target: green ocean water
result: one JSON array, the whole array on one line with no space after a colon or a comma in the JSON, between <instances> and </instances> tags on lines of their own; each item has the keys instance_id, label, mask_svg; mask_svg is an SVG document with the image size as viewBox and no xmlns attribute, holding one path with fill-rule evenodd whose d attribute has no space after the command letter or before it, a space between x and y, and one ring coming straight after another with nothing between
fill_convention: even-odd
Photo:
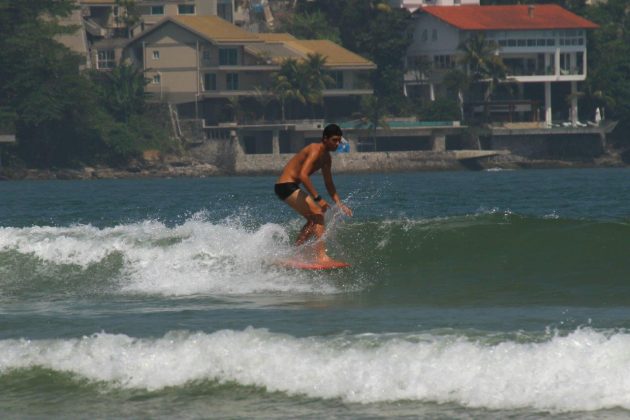
<instances>
[{"instance_id":1,"label":"green ocean water","mask_svg":"<svg viewBox=\"0 0 630 420\"><path fill-rule=\"evenodd\" d=\"M307 272L279 268L271 262L298 252L292 244L303 222L273 195L274 177L229 177L185 179L15 182L0 183L0 411L2 418L250 418L322 417L537 418L630 418L630 170L626 169L406 173L335 176L336 186L356 215L350 219L334 209L327 214L327 244L330 255L353 264L349 269L327 272Z\"/></svg>"}]
</instances>

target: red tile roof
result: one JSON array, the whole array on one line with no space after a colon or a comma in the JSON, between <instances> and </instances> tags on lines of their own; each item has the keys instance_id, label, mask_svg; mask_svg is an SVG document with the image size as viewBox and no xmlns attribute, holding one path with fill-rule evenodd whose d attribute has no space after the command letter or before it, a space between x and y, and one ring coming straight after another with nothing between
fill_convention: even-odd
<instances>
[{"instance_id":1,"label":"red tile roof","mask_svg":"<svg viewBox=\"0 0 630 420\"><path fill-rule=\"evenodd\" d=\"M487 6L473 5L451 6L429 6L422 8L419 12L426 12L447 23L462 30L532 30L555 29L595 29L600 27L592 22L554 4L538 4L533 6L530 17L529 5Z\"/></svg>"}]
</instances>

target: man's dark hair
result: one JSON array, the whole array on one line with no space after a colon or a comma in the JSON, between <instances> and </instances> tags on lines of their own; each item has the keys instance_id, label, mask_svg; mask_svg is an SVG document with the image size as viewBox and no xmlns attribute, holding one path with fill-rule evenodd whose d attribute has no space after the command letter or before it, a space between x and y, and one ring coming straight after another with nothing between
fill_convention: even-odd
<instances>
[{"instance_id":1,"label":"man's dark hair","mask_svg":"<svg viewBox=\"0 0 630 420\"><path fill-rule=\"evenodd\" d=\"M333 123L326 126L323 131L323 136L324 138L328 138L335 135L342 136L343 134L341 128L336 124Z\"/></svg>"}]
</instances>

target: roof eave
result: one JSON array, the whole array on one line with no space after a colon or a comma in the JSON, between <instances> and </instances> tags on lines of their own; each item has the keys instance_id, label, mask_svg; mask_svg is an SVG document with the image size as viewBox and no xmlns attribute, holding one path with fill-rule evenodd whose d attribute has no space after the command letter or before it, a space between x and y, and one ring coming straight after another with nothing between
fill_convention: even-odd
<instances>
[{"instance_id":1,"label":"roof eave","mask_svg":"<svg viewBox=\"0 0 630 420\"><path fill-rule=\"evenodd\" d=\"M166 17L158 22L146 31L144 31L128 41L124 46L125 49L131 44L136 42L163 26L168 22L171 22L184 29L206 40L215 45L236 45L254 43L252 44L264 43L264 40L253 38L245 40L212 38L178 21L172 17Z\"/></svg>"}]
</instances>

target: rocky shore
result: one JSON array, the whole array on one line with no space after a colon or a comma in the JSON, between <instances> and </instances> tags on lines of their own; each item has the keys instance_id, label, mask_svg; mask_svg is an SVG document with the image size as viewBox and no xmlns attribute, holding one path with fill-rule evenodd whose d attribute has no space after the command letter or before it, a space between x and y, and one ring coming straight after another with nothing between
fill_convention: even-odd
<instances>
[{"instance_id":1,"label":"rocky shore","mask_svg":"<svg viewBox=\"0 0 630 420\"><path fill-rule=\"evenodd\" d=\"M235 173L212 164L188 157L174 156L165 156L157 160L135 160L123 166L115 167L102 165L86 166L79 168L58 168L42 169L7 167L0 168L0 180L79 180L112 179L163 178L188 177L200 177L235 175ZM492 170L507 169L511 170L526 169L572 168L613 167L624 167L628 165L618 153L606 153L598 158L591 160L569 160L529 159L516 155L507 155L484 159L480 159L469 165L456 160L445 160L435 161L429 158L424 162L418 162L413 168L403 165L398 168L394 165L386 168L374 168L374 170L353 170L340 165L335 169L335 173L370 172L423 171L456 170ZM236 173L236 175L270 174L270 171Z\"/></svg>"},{"instance_id":2,"label":"rocky shore","mask_svg":"<svg viewBox=\"0 0 630 420\"><path fill-rule=\"evenodd\" d=\"M202 177L222 175L226 175L226 172L211 164L189 159L182 159L170 157L157 162L140 160L131 162L126 165L114 167L102 165L86 166L79 168L58 168L43 169L6 167L0 169L0 180L77 180L110 179L159 178L190 177Z\"/></svg>"}]
</instances>

